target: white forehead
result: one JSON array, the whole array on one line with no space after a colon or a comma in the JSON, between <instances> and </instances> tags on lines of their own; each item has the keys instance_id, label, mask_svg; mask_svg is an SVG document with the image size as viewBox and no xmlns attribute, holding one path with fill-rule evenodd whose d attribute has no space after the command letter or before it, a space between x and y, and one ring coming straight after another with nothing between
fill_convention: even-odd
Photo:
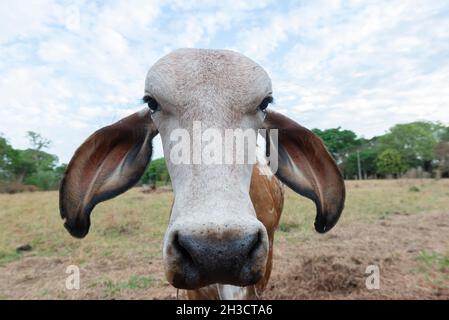
<instances>
[{"instance_id":1,"label":"white forehead","mask_svg":"<svg viewBox=\"0 0 449 320\"><path fill-rule=\"evenodd\" d=\"M271 92L271 81L268 75L262 67L250 59L239 53L227 50L193 49L178 49L157 61L148 72L145 85L145 93L173 104L184 104L205 96L218 96L225 100L240 104L249 104L262 98Z\"/></svg>"}]
</instances>

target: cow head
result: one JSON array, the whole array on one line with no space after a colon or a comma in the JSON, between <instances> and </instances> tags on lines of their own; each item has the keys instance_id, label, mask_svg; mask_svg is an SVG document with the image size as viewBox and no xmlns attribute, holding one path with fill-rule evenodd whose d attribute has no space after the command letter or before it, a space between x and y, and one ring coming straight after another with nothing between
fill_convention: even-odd
<instances>
[{"instance_id":1,"label":"cow head","mask_svg":"<svg viewBox=\"0 0 449 320\"><path fill-rule=\"evenodd\" d=\"M267 108L273 98L270 78L263 68L243 55L226 50L180 49L162 58L148 71L145 87L144 100L148 107L141 111L97 131L78 148L70 162L60 188L60 210L66 228L73 236L83 238L90 228L90 214L96 204L126 191L138 181L151 158L151 141L156 134L160 133L175 197L163 248L164 264L168 281L176 287L192 289L214 283L223 283L244 286L256 283L264 273L268 248L267 232L264 226L256 217L249 193L253 162L249 161L240 162L233 156L225 160L229 154L224 137L227 131L256 133L260 129L277 129L277 143L273 143L278 164L275 175L294 191L313 200L317 208L315 227L318 232L326 232L335 225L343 208L345 194L343 181L338 168L318 137L292 120ZM194 151L200 145L215 157L206 161ZM256 142L247 141L243 155L248 161L250 146Z\"/></svg>"}]
</instances>

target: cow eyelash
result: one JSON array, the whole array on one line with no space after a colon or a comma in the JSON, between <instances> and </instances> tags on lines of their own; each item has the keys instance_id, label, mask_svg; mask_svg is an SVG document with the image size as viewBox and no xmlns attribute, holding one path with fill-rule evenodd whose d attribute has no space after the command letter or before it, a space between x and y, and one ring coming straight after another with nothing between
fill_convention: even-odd
<instances>
[{"instance_id":1,"label":"cow eyelash","mask_svg":"<svg viewBox=\"0 0 449 320\"><path fill-rule=\"evenodd\" d=\"M142 98L142 101L147 104L151 112L153 113L159 110L159 105L157 101L153 98L150 96L147 95Z\"/></svg>"},{"instance_id":2,"label":"cow eyelash","mask_svg":"<svg viewBox=\"0 0 449 320\"><path fill-rule=\"evenodd\" d=\"M264 112L267 108L269 104L273 103L274 100L272 96L268 96L264 98L260 104L259 103L258 109Z\"/></svg>"}]
</instances>

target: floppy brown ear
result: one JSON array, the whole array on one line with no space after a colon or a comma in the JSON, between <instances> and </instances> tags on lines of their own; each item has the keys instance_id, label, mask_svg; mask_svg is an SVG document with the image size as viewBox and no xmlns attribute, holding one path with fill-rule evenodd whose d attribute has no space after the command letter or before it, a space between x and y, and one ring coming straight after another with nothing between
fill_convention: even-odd
<instances>
[{"instance_id":1,"label":"floppy brown ear","mask_svg":"<svg viewBox=\"0 0 449 320\"><path fill-rule=\"evenodd\" d=\"M270 134L271 150L277 147L278 164L278 168L275 174L281 181L294 191L314 201L315 202L317 211L315 221L315 230L321 233L329 231L337 222L340 216L344 206L345 196L345 187L343 178L339 169L334 160L325 147L320 138L310 131L289 118L281 114L270 110L267 113L265 120L266 129L278 129L277 144L273 141L275 136L272 131Z\"/></svg>"},{"instance_id":2,"label":"floppy brown ear","mask_svg":"<svg viewBox=\"0 0 449 320\"><path fill-rule=\"evenodd\" d=\"M94 133L77 149L68 166L60 186L59 201L61 218L65 219L64 227L75 237L82 238L87 235L90 225L90 214L96 204L114 197L126 191L138 182L150 160L152 151L152 139L158 132L153 123L149 110L145 110L129 116L112 125L104 127Z\"/></svg>"}]
</instances>

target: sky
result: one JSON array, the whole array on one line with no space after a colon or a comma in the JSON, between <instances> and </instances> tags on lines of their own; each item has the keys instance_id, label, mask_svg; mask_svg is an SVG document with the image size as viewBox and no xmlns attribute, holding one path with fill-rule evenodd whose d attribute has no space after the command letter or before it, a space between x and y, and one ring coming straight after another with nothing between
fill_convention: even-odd
<instances>
[{"instance_id":1,"label":"sky","mask_svg":"<svg viewBox=\"0 0 449 320\"><path fill-rule=\"evenodd\" d=\"M185 47L230 49L243 53L264 67L272 78L276 109L309 128L334 128L340 126L367 138L385 133L394 124L422 120L449 122L449 1L442 0L310 1L184 1L130 0L124 1L0 0L0 132L16 148L29 148L26 131L36 131L53 142L48 152L58 155L61 162L68 162L76 149L92 132L142 108L141 102L147 70L161 57L177 48ZM155 157L163 156L159 137L155 142Z\"/></svg>"}]
</instances>

